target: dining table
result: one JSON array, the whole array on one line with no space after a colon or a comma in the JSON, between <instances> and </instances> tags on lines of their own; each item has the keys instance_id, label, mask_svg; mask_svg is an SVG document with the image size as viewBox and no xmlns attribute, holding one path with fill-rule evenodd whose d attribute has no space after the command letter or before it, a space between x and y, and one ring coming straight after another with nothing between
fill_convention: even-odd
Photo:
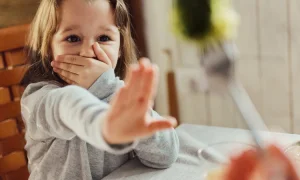
<instances>
[{"instance_id":1,"label":"dining table","mask_svg":"<svg viewBox=\"0 0 300 180\"><path fill-rule=\"evenodd\" d=\"M175 163L171 167L164 169L155 169L144 166L139 160L138 158L134 158L123 165L115 171L104 178L104 180L201 180L205 180L209 172L220 167L220 164L213 162L201 155L201 150L204 150L208 147L213 147L215 150L228 156L232 153L236 153L239 148L242 152L242 147L249 148L254 147L254 142L249 131L244 129L207 126L188 124L182 124L175 129L179 139L180 145L180 149L178 157ZM264 142L269 142L273 141L279 144L284 150L293 144L300 141L300 135L294 134L270 132L261 132Z\"/></svg>"}]
</instances>

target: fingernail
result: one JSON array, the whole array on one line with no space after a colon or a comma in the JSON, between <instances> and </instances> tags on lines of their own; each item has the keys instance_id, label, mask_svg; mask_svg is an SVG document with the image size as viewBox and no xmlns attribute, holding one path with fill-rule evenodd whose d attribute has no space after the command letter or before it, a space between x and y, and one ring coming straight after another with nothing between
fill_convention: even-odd
<instances>
[{"instance_id":1,"label":"fingernail","mask_svg":"<svg viewBox=\"0 0 300 180\"><path fill-rule=\"evenodd\" d=\"M95 41L94 46L96 46L100 47L99 43L97 41L96 43Z\"/></svg>"},{"instance_id":2,"label":"fingernail","mask_svg":"<svg viewBox=\"0 0 300 180\"><path fill-rule=\"evenodd\" d=\"M172 122L173 120L172 124L173 122L173 126L176 126L178 123L177 119L173 118Z\"/></svg>"},{"instance_id":3,"label":"fingernail","mask_svg":"<svg viewBox=\"0 0 300 180\"><path fill-rule=\"evenodd\" d=\"M57 57L53 60L56 61L57 61L63 56L60 55L56 56Z\"/></svg>"},{"instance_id":4,"label":"fingernail","mask_svg":"<svg viewBox=\"0 0 300 180\"><path fill-rule=\"evenodd\" d=\"M149 59L145 57L140 58L140 61L149 61Z\"/></svg>"},{"instance_id":5,"label":"fingernail","mask_svg":"<svg viewBox=\"0 0 300 180\"><path fill-rule=\"evenodd\" d=\"M168 118L173 126L176 126L178 124L177 120L173 117L168 117Z\"/></svg>"},{"instance_id":6,"label":"fingernail","mask_svg":"<svg viewBox=\"0 0 300 180\"><path fill-rule=\"evenodd\" d=\"M58 62L52 61L51 65L53 66L57 66L58 64Z\"/></svg>"},{"instance_id":7,"label":"fingernail","mask_svg":"<svg viewBox=\"0 0 300 180\"><path fill-rule=\"evenodd\" d=\"M150 60L147 58L141 58L140 61L141 64L148 65L150 64Z\"/></svg>"},{"instance_id":8,"label":"fingernail","mask_svg":"<svg viewBox=\"0 0 300 180\"><path fill-rule=\"evenodd\" d=\"M133 71L137 71L139 67L137 64L135 64L131 65L132 72Z\"/></svg>"}]
</instances>

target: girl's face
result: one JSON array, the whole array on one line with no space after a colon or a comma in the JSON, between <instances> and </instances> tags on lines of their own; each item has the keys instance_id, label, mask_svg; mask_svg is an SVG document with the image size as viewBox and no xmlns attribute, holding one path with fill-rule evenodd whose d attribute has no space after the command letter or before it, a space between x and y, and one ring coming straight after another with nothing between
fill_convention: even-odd
<instances>
[{"instance_id":1,"label":"girl's face","mask_svg":"<svg viewBox=\"0 0 300 180\"><path fill-rule=\"evenodd\" d=\"M96 42L98 42L111 61L113 68L115 68L119 57L120 51L120 33L116 25L115 20L114 13L108 0L97 0L91 3L89 3L83 0L65 0L61 6L60 11L60 23L57 32L54 34L51 45L53 56L55 58L59 55L78 55L84 57L93 58L97 59L92 46Z\"/></svg>"}]
</instances>

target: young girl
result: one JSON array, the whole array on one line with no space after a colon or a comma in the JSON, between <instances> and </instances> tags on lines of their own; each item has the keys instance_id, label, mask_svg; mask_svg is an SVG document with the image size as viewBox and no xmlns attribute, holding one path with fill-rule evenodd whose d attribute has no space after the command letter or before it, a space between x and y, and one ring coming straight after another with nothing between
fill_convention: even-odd
<instances>
[{"instance_id":1,"label":"young girl","mask_svg":"<svg viewBox=\"0 0 300 180\"><path fill-rule=\"evenodd\" d=\"M167 168L176 160L179 149L178 138L173 127L175 123L173 118L163 118L149 108L156 90L156 68L150 64L148 60L141 60L139 65L132 66L126 77L125 83L119 79L124 79L128 64L136 60L134 43L131 36L129 15L123 0L42 0L29 34L27 51L31 64L23 80L23 85L27 86L21 101L22 115L26 125L26 137L29 169L31 173L30 179L39 180L55 179L70 180L85 180L100 179L115 170L130 159L130 155L133 151L141 162L147 166L155 168Z\"/></svg>"}]
</instances>

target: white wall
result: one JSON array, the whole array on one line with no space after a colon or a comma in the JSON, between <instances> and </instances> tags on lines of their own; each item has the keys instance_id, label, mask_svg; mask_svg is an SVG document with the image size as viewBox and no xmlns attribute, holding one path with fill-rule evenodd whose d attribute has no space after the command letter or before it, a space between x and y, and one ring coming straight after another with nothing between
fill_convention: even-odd
<instances>
[{"instance_id":1,"label":"white wall","mask_svg":"<svg viewBox=\"0 0 300 180\"><path fill-rule=\"evenodd\" d=\"M298 79L300 76L300 51L298 50L300 46L300 0L250 0L246 1L234 0L234 4L242 19L239 31L239 35L237 42L240 52L240 57L237 63L236 73L245 86L258 109L261 113L267 125L272 126L279 126L288 132L300 133L300 83ZM159 65L161 71L160 82L160 86L157 98L157 108L160 113L164 114L168 114L168 109L166 77L166 72L170 69L174 70L177 76L178 90L178 95L180 106L180 118L182 122L231 127L244 127L241 118L232 101L229 97L195 92L189 86L189 80L195 76L200 77L199 72L196 67L199 65L199 57L195 47L175 39L170 30L169 17L169 11L172 4L172 0L145 0L144 3L146 19L146 32L150 56L153 61ZM172 58L163 53L167 49L171 52Z\"/></svg>"}]
</instances>

